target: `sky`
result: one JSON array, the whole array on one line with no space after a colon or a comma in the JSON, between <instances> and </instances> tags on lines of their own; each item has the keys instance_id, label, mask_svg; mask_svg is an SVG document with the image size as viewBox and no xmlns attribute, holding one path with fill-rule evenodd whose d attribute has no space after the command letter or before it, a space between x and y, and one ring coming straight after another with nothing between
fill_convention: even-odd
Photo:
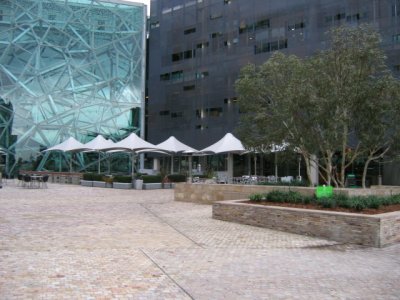
<instances>
[{"instance_id":1,"label":"sky","mask_svg":"<svg viewBox=\"0 0 400 300\"><path fill-rule=\"evenodd\" d=\"M143 3L147 5L147 14L149 17L150 13L150 0L125 0L127 1L141 3Z\"/></svg>"}]
</instances>

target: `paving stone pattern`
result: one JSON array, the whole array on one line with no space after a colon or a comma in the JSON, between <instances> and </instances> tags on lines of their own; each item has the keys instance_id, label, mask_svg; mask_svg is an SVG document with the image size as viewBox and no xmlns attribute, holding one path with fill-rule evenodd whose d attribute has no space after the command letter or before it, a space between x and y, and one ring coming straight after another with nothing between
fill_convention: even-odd
<instances>
[{"instance_id":1,"label":"paving stone pattern","mask_svg":"<svg viewBox=\"0 0 400 300\"><path fill-rule=\"evenodd\" d=\"M24 189L9 181L0 191L0 299L400 299L400 244L380 249L362 247L260 228L211 219L211 206L180 202L173 202L173 190L120 190L51 184L48 189Z\"/></svg>"}]
</instances>

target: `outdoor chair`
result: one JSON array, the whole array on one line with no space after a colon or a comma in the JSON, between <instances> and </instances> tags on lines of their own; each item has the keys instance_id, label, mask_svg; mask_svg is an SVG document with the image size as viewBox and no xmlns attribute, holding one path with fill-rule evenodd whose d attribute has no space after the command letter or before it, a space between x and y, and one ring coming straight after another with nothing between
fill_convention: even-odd
<instances>
[{"instance_id":1,"label":"outdoor chair","mask_svg":"<svg viewBox=\"0 0 400 300\"><path fill-rule=\"evenodd\" d=\"M20 186L24 184L24 179L22 174L18 174L17 177L18 181L17 186Z\"/></svg>"},{"instance_id":2,"label":"outdoor chair","mask_svg":"<svg viewBox=\"0 0 400 300\"><path fill-rule=\"evenodd\" d=\"M24 175L23 178L24 186L27 187L31 187L32 185L32 179L30 175Z\"/></svg>"},{"instance_id":3,"label":"outdoor chair","mask_svg":"<svg viewBox=\"0 0 400 300\"><path fill-rule=\"evenodd\" d=\"M43 187L48 188L47 184L49 177L49 175L44 175L41 179L42 188Z\"/></svg>"}]
</instances>

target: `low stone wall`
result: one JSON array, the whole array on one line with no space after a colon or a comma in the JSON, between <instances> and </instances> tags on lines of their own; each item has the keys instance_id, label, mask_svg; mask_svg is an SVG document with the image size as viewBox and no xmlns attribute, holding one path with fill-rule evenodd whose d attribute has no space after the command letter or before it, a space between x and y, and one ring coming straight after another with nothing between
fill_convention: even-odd
<instances>
[{"instance_id":1,"label":"low stone wall","mask_svg":"<svg viewBox=\"0 0 400 300\"><path fill-rule=\"evenodd\" d=\"M213 218L221 220L262 227L289 232L313 236L332 240L345 243L352 243L377 247L381 247L395 243L400 241L400 212L387 213L376 215L369 215L324 211L256 205L241 203L246 200L231 200L231 201L214 202L212 212Z\"/></svg>"},{"instance_id":2,"label":"low stone wall","mask_svg":"<svg viewBox=\"0 0 400 300\"><path fill-rule=\"evenodd\" d=\"M216 184L201 184L179 183L175 187L175 193L174 195L175 201L181 201L192 202L200 204L211 204L217 201L227 200L246 199L250 194L257 193L266 193L274 190L287 191L289 190L298 192L305 195L314 195L316 188L304 187L273 186L251 185ZM358 188L354 189L346 188L340 188L334 189L334 193L343 193L352 196L361 195L385 195L400 194L400 187L393 186L377 187L367 189Z\"/></svg>"}]
</instances>

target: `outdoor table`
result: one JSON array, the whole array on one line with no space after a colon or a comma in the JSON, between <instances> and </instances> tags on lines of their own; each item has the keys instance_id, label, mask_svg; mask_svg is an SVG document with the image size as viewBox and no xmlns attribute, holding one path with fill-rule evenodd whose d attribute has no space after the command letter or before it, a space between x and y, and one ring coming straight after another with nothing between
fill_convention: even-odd
<instances>
[{"instance_id":1,"label":"outdoor table","mask_svg":"<svg viewBox=\"0 0 400 300\"><path fill-rule=\"evenodd\" d=\"M31 183L32 187L36 184L35 183L37 184L37 188L40 188L41 185L40 184L43 180L43 175L32 174L34 175L30 175L31 179Z\"/></svg>"}]
</instances>

